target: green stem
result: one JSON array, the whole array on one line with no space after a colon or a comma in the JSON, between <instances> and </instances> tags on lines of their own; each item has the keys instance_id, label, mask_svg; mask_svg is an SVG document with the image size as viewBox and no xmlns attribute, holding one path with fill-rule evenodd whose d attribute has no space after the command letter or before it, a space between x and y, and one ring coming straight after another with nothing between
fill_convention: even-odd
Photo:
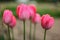
<instances>
[{"instance_id":1,"label":"green stem","mask_svg":"<svg viewBox=\"0 0 60 40\"><path fill-rule=\"evenodd\" d=\"M14 33L12 28L12 40L14 40Z\"/></svg>"},{"instance_id":2,"label":"green stem","mask_svg":"<svg viewBox=\"0 0 60 40\"><path fill-rule=\"evenodd\" d=\"M23 21L24 29L24 37L23 35L24 39L25 40L25 20Z\"/></svg>"},{"instance_id":3,"label":"green stem","mask_svg":"<svg viewBox=\"0 0 60 40\"><path fill-rule=\"evenodd\" d=\"M11 40L10 33L9 24L8 27L8 40Z\"/></svg>"},{"instance_id":4,"label":"green stem","mask_svg":"<svg viewBox=\"0 0 60 40\"><path fill-rule=\"evenodd\" d=\"M44 36L44 40L46 40L46 30L45 28Z\"/></svg>"},{"instance_id":5,"label":"green stem","mask_svg":"<svg viewBox=\"0 0 60 40\"><path fill-rule=\"evenodd\" d=\"M36 34L36 24L34 24L34 29L33 36L33 40L37 40L35 39L36 35L35 32Z\"/></svg>"},{"instance_id":6,"label":"green stem","mask_svg":"<svg viewBox=\"0 0 60 40\"><path fill-rule=\"evenodd\" d=\"M31 40L31 29L32 31L31 27L32 23L31 25L31 19L30 21L30 32L29 37L30 39L28 40Z\"/></svg>"}]
</instances>

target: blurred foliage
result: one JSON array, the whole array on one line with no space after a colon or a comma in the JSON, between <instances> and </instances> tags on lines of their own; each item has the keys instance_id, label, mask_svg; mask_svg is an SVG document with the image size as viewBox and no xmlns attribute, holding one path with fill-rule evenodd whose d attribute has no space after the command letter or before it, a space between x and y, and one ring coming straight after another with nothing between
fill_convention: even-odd
<instances>
[{"instance_id":1,"label":"blurred foliage","mask_svg":"<svg viewBox=\"0 0 60 40\"><path fill-rule=\"evenodd\" d=\"M34 1L41 2L57 2L59 0L36 0Z\"/></svg>"},{"instance_id":2,"label":"blurred foliage","mask_svg":"<svg viewBox=\"0 0 60 40\"><path fill-rule=\"evenodd\" d=\"M10 1L8 2L12 1L16 1L14 0L0 0L0 2L5 2Z\"/></svg>"},{"instance_id":3,"label":"blurred foliage","mask_svg":"<svg viewBox=\"0 0 60 40\"><path fill-rule=\"evenodd\" d=\"M44 14L49 14L54 17L56 18L60 17L60 10L54 9L42 9L38 7L37 8L37 13L38 13L42 16ZM12 9L10 6L9 8L5 8L11 10L12 10L12 11L15 17L16 16L17 18L16 11L16 7L12 7ZM0 18L3 13L3 11L6 9L4 9L0 14ZM2 13L2 14L1 15L1 13Z\"/></svg>"},{"instance_id":4,"label":"blurred foliage","mask_svg":"<svg viewBox=\"0 0 60 40\"><path fill-rule=\"evenodd\" d=\"M0 35L0 40L4 40L4 35Z\"/></svg>"},{"instance_id":5,"label":"blurred foliage","mask_svg":"<svg viewBox=\"0 0 60 40\"><path fill-rule=\"evenodd\" d=\"M0 16L1 14L1 18L2 17L4 10L7 9L11 10L13 13L13 15L17 17L16 12L16 7L11 7L13 8L10 7L8 8L6 8L2 10Z\"/></svg>"},{"instance_id":6,"label":"blurred foliage","mask_svg":"<svg viewBox=\"0 0 60 40\"><path fill-rule=\"evenodd\" d=\"M37 11L40 15L49 14L54 17L56 17L54 18L60 17L60 11L59 10L55 10L47 9L37 9Z\"/></svg>"},{"instance_id":7,"label":"blurred foliage","mask_svg":"<svg viewBox=\"0 0 60 40\"><path fill-rule=\"evenodd\" d=\"M41 2L55 2L60 1L60 0L36 0L34 1ZM12 1L16 1L14 0L0 0L0 2L5 2L10 1L8 2Z\"/></svg>"}]
</instances>

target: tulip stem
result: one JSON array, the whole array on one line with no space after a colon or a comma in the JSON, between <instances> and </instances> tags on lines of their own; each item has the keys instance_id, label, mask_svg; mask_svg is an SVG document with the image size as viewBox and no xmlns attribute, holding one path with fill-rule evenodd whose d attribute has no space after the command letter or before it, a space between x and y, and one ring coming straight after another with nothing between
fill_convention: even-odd
<instances>
[{"instance_id":1,"label":"tulip stem","mask_svg":"<svg viewBox=\"0 0 60 40\"><path fill-rule=\"evenodd\" d=\"M35 32L36 34L36 23L34 23L34 29L33 36L33 40L37 40L35 39L36 35Z\"/></svg>"},{"instance_id":2,"label":"tulip stem","mask_svg":"<svg viewBox=\"0 0 60 40\"><path fill-rule=\"evenodd\" d=\"M14 33L12 28L12 40L14 40Z\"/></svg>"},{"instance_id":3,"label":"tulip stem","mask_svg":"<svg viewBox=\"0 0 60 40\"><path fill-rule=\"evenodd\" d=\"M11 40L10 33L9 24L8 27L8 40Z\"/></svg>"},{"instance_id":4,"label":"tulip stem","mask_svg":"<svg viewBox=\"0 0 60 40\"><path fill-rule=\"evenodd\" d=\"M44 40L46 40L46 32L47 30L45 28L44 35Z\"/></svg>"},{"instance_id":5,"label":"tulip stem","mask_svg":"<svg viewBox=\"0 0 60 40\"><path fill-rule=\"evenodd\" d=\"M24 27L24 37L23 35L24 39L25 40L25 20L23 21Z\"/></svg>"},{"instance_id":6,"label":"tulip stem","mask_svg":"<svg viewBox=\"0 0 60 40\"><path fill-rule=\"evenodd\" d=\"M28 40L31 40L31 30L32 30L31 26L32 24L31 23L31 19L30 21L30 32L29 37L30 39Z\"/></svg>"}]
</instances>

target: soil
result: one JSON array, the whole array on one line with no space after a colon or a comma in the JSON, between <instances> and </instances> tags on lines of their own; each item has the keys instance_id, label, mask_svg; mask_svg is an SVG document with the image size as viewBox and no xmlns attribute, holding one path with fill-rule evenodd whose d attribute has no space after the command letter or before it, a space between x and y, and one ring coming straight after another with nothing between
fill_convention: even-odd
<instances>
[{"instance_id":1,"label":"soil","mask_svg":"<svg viewBox=\"0 0 60 40\"><path fill-rule=\"evenodd\" d=\"M55 22L54 25L51 29L47 30L46 40L60 40L60 19L58 17L56 20L55 18ZM17 19L17 23L13 30L14 30L14 36L15 40L23 40L23 21L21 21ZM44 29L41 27L41 24L37 24L36 27L36 40L43 40L44 33ZM26 40L29 40L29 34L30 26L30 22L31 21L27 20L25 25L26 25L25 29L26 27ZM31 27L32 27L31 31L32 29L32 36L31 34L32 40L33 40L33 35L34 25L33 22ZM2 25L0 21L0 27Z\"/></svg>"}]
</instances>

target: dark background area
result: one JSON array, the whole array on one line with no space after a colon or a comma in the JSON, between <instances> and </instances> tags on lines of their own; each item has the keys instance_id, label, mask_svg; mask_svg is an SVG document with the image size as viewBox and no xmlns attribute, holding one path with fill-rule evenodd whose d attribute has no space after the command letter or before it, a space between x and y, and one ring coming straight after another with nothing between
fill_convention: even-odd
<instances>
[{"instance_id":1,"label":"dark background area","mask_svg":"<svg viewBox=\"0 0 60 40\"><path fill-rule=\"evenodd\" d=\"M7 2L14 1L16 0L0 0L0 2Z\"/></svg>"},{"instance_id":2,"label":"dark background area","mask_svg":"<svg viewBox=\"0 0 60 40\"><path fill-rule=\"evenodd\" d=\"M41 2L60 2L60 0L36 0L34 1ZM14 1L16 0L0 0L0 2L6 2L9 1L7 2Z\"/></svg>"}]
</instances>

